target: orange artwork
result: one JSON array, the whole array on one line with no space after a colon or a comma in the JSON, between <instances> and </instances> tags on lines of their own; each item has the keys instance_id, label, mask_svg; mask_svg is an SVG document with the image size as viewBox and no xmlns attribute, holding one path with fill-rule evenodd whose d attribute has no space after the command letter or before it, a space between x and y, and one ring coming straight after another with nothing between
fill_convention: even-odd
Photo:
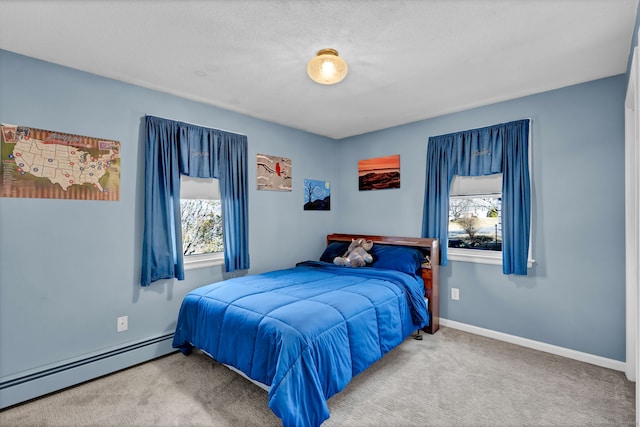
<instances>
[{"instance_id":1,"label":"orange artwork","mask_svg":"<svg viewBox=\"0 0 640 427\"><path fill-rule=\"evenodd\" d=\"M383 157L375 158L358 161L359 190L376 190L383 189L400 188L400 154Z\"/></svg>"}]
</instances>

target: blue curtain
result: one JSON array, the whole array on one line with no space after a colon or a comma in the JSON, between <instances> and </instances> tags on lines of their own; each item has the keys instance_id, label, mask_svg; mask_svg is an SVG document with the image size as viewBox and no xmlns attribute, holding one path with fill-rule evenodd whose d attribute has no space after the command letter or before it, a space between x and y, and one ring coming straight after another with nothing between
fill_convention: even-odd
<instances>
[{"instance_id":1,"label":"blue curtain","mask_svg":"<svg viewBox=\"0 0 640 427\"><path fill-rule=\"evenodd\" d=\"M182 252L180 208L180 174L202 178L219 178L222 211L225 267L227 272L249 268L248 229L247 136L146 115L145 190L145 205L141 284L146 287L156 280L170 278L184 279L184 266Z\"/></svg>"},{"instance_id":2,"label":"blue curtain","mask_svg":"<svg viewBox=\"0 0 640 427\"><path fill-rule=\"evenodd\" d=\"M450 186L454 176L481 176L499 173L503 174L502 200L503 256L503 274L527 275L527 268L530 227L530 190L528 156L529 119L511 122L439 136L430 137L428 142L422 236L427 237L435 237L441 240L441 265L447 265Z\"/></svg>"}]
</instances>

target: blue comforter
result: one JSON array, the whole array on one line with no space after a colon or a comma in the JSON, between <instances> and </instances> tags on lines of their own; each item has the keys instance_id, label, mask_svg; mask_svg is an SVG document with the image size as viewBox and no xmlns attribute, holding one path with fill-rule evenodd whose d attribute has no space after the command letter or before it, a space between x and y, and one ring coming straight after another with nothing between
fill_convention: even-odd
<instances>
[{"instance_id":1,"label":"blue comforter","mask_svg":"<svg viewBox=\"0 0 640 427\"><path fill-rule=\"evenodd\" d=\"M323 262L307 261L292 268L222 281L196 289L184 297L172 345L188 355L194 347L204 350L218 362L234 366L252 379L269 386L269 407L282 421L284 426L318 426L330 416L326 400L344 388L354 376L361 372L418 329L428 325L429 321L421 279L397 271L372 268L346 268Z\"/></svg>"}]
</instances>

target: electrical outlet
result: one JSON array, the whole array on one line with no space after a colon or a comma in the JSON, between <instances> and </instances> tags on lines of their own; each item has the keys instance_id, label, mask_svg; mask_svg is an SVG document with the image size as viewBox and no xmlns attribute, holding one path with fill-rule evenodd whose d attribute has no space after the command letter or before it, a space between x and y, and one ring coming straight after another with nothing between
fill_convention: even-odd
<instances>
[{"instance_id":1,"label":"electrical outlet","mask_svg":"<svg viewBox=\"0 0 640 427\"><path fill-rule=\"evenodd\" d=\"M451 288L451 299L454 300L459 300L459 289L457 288Z\"/></svg>"},{"instance_id":2,"label":"electrical outlet","mask_svg":"<svg viewBox=\"0 0 640 427\"><path fill-rule=\"evenodd\" d=\"M129 330L128 329L128 316L122 316L117 318L117 332L121 332Z\"/></svg>"}]
</instances>

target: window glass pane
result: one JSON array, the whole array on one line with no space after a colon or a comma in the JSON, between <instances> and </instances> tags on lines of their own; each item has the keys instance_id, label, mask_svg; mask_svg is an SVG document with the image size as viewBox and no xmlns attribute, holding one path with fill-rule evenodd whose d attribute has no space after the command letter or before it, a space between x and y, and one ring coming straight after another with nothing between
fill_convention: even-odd
<instances>
[{"instance_id":1,"label":"window glass pane","mask_svg":"<svg viewBox=\"0 0 640 427\"><path fill-rule=\"evenodd\" d=\"M181 206L182 235L183 247L183 253L185 256L192 255L222 252L223 248L222 226L221 205L219 200L191 199L181 199Z\"/></svg>"},{"instance_id":2,"label":"window glass pane","mask_svg":"<svg viewBox=\"0 0 640 427\"><path fill-rule=\"evenodd\" d=\"M502 247L501 218L501 196L472 196L450 197L449 210L448 241L448 247L456 248L501 251Z\"/></svg>"}]
</instances>

